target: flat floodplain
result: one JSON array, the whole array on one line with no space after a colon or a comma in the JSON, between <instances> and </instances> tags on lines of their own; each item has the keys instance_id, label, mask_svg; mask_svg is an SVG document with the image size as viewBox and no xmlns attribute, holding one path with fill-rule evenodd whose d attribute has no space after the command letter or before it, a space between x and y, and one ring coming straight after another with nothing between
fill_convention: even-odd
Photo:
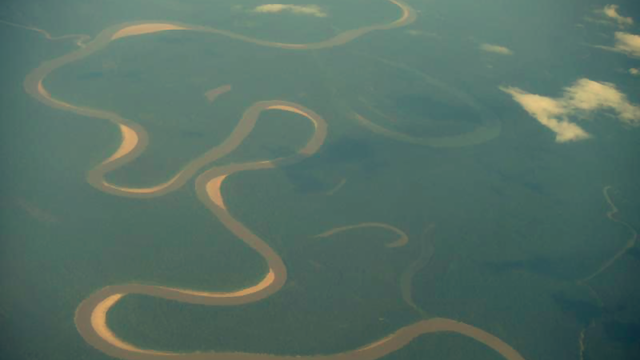
<instances>
[{"instance_id":1,"label":"flat floodplain","mask_svg":"<svg viewBox=\"0 0 640 360\"><path fill-rule=\"evenodd\" d=\"M638 175L637 128L619 122L614 111L591 114L585 122L569 118L593 135L589 140L563 143L502 90L509 85L557 99L581 75L616 87L633 106L639 102L627 71L596 74L597 63L550 65L539 59L541 34L513 30L527 49L511 43L477 17L492 18L488 9L461 16L453 5L390 0L324 1L314 6L299 3L258 9L266 2L131 1L125 4L84 4L69 0L65 11L44 3L0 7L0 35L9 54L2 67L1 129L3 178L0 207L0 299L0 332L9 334L0 347L0 357L14 359L148 359L166 357L190 359L331 359L424 358L457 359L634 358L640 324L637 281ZM583 31L563 23L552 26L574 39L594 35L597 23L584 20ZM583 55L584 46L553 43L554 51ZM523 23L535 12L523 5L513 12ZM626 66L616 54L606 53L609 68ZM610 15L585 10L585 17ZM501 43L514 50L488 45L484 42Z\"/></svg>"}]
</instances>

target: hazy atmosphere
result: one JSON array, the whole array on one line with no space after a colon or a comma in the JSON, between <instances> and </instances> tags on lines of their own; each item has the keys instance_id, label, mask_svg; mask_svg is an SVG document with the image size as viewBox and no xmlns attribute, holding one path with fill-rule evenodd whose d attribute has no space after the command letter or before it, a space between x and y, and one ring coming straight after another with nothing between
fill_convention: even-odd
<instances>
[{"instance_id":1,"label":"hazy atmosphere","mask_svg":"<svg viewBox=\"0 0 640 360\"><path fill-rule=\"evenodd\" d=\"M0 360L126 359L227 360L453 360L640 359L640 19L640 2L632 0L296 0L278 3L261 0L8 0L0 3L1 66L0 120Z\"/></svg>"}]
</instances>

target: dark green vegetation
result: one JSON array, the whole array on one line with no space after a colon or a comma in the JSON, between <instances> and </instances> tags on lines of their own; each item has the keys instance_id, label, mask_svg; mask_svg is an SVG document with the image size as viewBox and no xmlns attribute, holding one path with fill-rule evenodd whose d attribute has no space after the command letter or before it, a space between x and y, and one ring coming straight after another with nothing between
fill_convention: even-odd
<instances>
[{"instance_id":1,"label":"dark green vegetation","mask_svg":"<svg viewBox=\"0 0 640 360\"><path fill-rule=\"evenodd\" d=\"M640 250L633 248L608 270L589 282L601 300L575 281L591 273L623 246L629 233L604 215L610 210L601 193L604 185L613 185L612 201L619 207L619 217L640 229L638 131L624 128L614 120L594 121L597 138L586 142L562 145L497 88L506 82L544 94L553 94L582 75L617 83L637 103L631 78L605 69L626 68L630 63L616 54L602 54L577 43L598 37L596 28L580 30L567 20L578 2L591 15L585 1L499 2L484 10L479 1L435 2L408 1L422 13L412 30L439 34L441 38L413 36L401 29L373 33L343 47L313 52L291 52L260 47L217 36L177 32L126 39L53 75L46 84L55 96L73 103L116 111L146 127L152 142L139 160L109 175L109 181L146 187L168 179L186 162L227 137L246 108L256 101L279 99L299 102L322 115L329 124L329 137L317 156L283 169L240 173L222 186L230 211L280 253L289 269L289 282L279 293L264 301L240 307L200 307L129 295L110 313L109 324L123 338L142 347L175 350L234 350L296 354L333 353L364 345L420 318L401 299L398 279L408 264L420 255L419 239L427 223L434 223L435 256L414 278L414 301L430 315L462 320L495 334L530 359L579 359L578 334L593 322L585 337L586 358L626 359L638 354ZM73 322L75 307L90 293L109 284L139 282L199 289L229 290L251 284L265 272L263 260L236 239L197 201L191 181L171 195L151 200L132 200L105 195L86 184L85 172L113 152L120 140L113 125L46 108L22 91L23 77L40 62L69 52L72 42L49 42L38 33L0 25L3 57L0 138L3 175L0 199L0 359L107 359L80 339ZM248 15L230 10L236 1L161 1L91 2L14 2L1 8L2 19L37 25L55 34L94 33L117 22L146 19L165 19L212 26L279 41L306 42L325 38L341 30L394 19L394 7L378 1L327 1L332 17L317 19ZM350 110L366 111L372 105L399 122L379 123L416 136L458 134L478 125L474 111L412 75L369 58L366 54L401 62L475 98L502 119L502 136L475 147L439 150L400 143L366 131L351 120ZM309 123L291 114L266 114L244 144L220 163L251 161L289 155L312 133ZM497 356L482 346L458 335L427 335L388 357L396 359L493 359ZM406 248L383 247L393 235L377 229L363 229L320 240L311 237L332 227L371 221L386 222L406 231L411 240ZM477 42L497 42L513 48L518 56L508 57L477 52ZM234 88L209 105L202 93L225 83ZM344 178L347 183L333 195L325 194ZM575 57L590 53L590 59L577 62ZM246 2L246 8L263 2Z\"/></svg>"}]
</instances>

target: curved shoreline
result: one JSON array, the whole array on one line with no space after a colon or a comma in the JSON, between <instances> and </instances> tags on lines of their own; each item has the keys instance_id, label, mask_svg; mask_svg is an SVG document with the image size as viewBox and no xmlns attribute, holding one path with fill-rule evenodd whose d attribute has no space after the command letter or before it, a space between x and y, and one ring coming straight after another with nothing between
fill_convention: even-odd
<instances>
[{"instance_id":1,"label":"curved shoreline","mask_svg":"<svg viewBox=\"0 0 640 360\"><path fill-rule=\"evenodd\" d=\"M616 218L615 214L619 213L618 209L612 201L608 193L608 191L613 187L609 186L605 186L603 189L603 195L610 208L606 215L611 221L621 224L628 229L631 235L624 247L617 252L608 260L601 265L598 269L588 276L577 281L579 285L588 283L591 280L606 270L612 265L629 250L635 246L638 235L636 230L631 225L624 221Z\"/></svg>"},{"instance_id":2,"label":"curved shoreline","mask_svg":"<svg viewBox=\"0 0 640 360\"><path fill-rule=\"evenodd\" d=\"M269 270L262 280L255 285L232 292L213 292L135 284L106 287L87 298L77 308L75 318L76 325L82 337L94 347L110 355L125 359L134 359L141 358L133 355L161 356L172 355L189 358L190 354L176 354L138 348L117 337L107 326L106 317L108 310L127 294L141 294L193 304L228 306L254 302L267 297L278 291L287 280L287 270L279 255L269 247L266 243L237 220L227 211L220 189L224 180L234 173L251 170L269 169L294 163L314 154L323 144L327 131L326 121L314 112L300 105L283 101L264 101L253 104L245 113L230 138L225 141L237 147L254 127L261 113L267 110L287 111L303 115L314 123L315 131L305 146L294 155L269 161L235 164L212 168L196 178L196 192L199 199L228 230L250 247L256 251L266 260Z\"/></svg>"},{"instance_id":3,"label":"curved shoreline","mask_svg":"<svg viewBox=\"0 0 640 360\"><path fill-rule=\"evenodd\" d=\"M355 229L371 227L383 228L391 231L395 233L401 237L391 243L385 245L390 248L405 246L408 242L408 237L406 233L399 229L393 226L387 224L381 223L367 222L369 223L363 223L333 228L327 231L320 234L313 236L316 237L323 238L331 236L338 233Z\"/></svg>"},{"instance_id":4,"label":"curved shoreline","mask_svg":"<svg viewBox=\"0 0 640 360\"><path fill-rule=\"evenodd\" d=\"M210 90L206 92L205 92L204 96L210 103L214 102L217 98L227 92L231 91L232 87L232 86L228 84Z\"/></svg>"},{"instance_id":5,"label":"curved shoreline","mask_svg":"<svg viewBox=\"0 0 640 360\"><path fill-rule=\"evenodd\" d=\"M45 30L36 27L18 24L4 20L0 20L0 24L1 23L14 27L20 28L32 31L37 32L45 36L46 39L53 41L63 40L70 39L77 39L75 43L80 47L84 47L84 42L90 39L90 36L82 34L72 34L57 36L53 36Z\"/></svg>"},{"instance_id":6,"label":"curved shoreline","mask_svg":"<svg viewBox=\"0 0 640 360\"><path fill-rule=\"evenodd\" d=\"M418 258L414 262L410 263L400 277L400 287L403 300L412 308L417 311L420 315L424 317L426 316L426 312L419 307L413 300L413 288L412 284L414 275L423 268L428 265L435 251L435 247L432 240L422 239L421 246L421 250ZM436 225L434 224L429 224L425 229L422 236L426 238Z\"/></svg>"},{"instance_id":7,"label":"curved shoreline","mask_svg":"<svg viewBox=\"0 0 640 360\"><path fill-rule=\"evenodd\" d=\"M212 292L139 284L130 284L107 286L93 293L79 304L75 314L75 323L78 331L88 344L108 355L123 359L141 359L148 360L162 358L180 359L247 360L251 359L278 360L308 359L337 360L373 360L400 349L419 335L437 332L451 332L465 335L483 343L509 360L524 360L518 352L496 337L476 327L449 319L436 318L409 325L382 339L354 350L332 355L302 356L282 356L267 354L201 352L195 353L176 353L142 349L119 338L107 326L108 311L123 297L129 294L139 294L194 304L228 306L250 303L263 299L277 292L287 281L287 269L279 255L262 240L227 211L221 189L222 184L229 176L239 172L275 168L295 163L315 154L322 145L327 133L327 122L313 111L298 104L278 100L257 102L247 109L229 137L222 143L190 162L170 180L154 187L137 189L120 187L109 183L104 179L106 174L132 161L142 153L148 144L148 135L142 126L113 112L77 106L56 99L48 92L43 83L46 77L56 69L86 57L104 48L112 41L127 37L163 31L186 30L218 34L263 46L301 50L319 49L342 45L372 31L390 29L408 25L416 19L415 11L401 0L386 0L400 7L402 14L399 19L388 24L374 25L343 32L330 39L311 44L287 44L256 39L223 30L170 22L140 22L121 24L105 29L87 44L82 43L82 48L58 58L44 62L27 76L23 84L27 93L45 105L80 115L109 121L119 126L122 136L121 145L113 154L88 172L87 179L92 186L104 192L124 197L145 198L161 196L180 187L206 165L228 154L239 146L252 131L261 113L267 110L277 110L297 113L313 122L315 130L305 146L294 155L273 160L229 165L211 168L197 177L195 181L197 197L224 226L243 242L261 255L267 263L269 271L256 285L230 292ZM403 246L408 240L405 233L389 226L374 224L401 233L401 238L388 246ZM211 94L213 98L222 93L224 88ZM361 224L354 227L368 226L372 224ZM341 231L334 229L330 233Z\"/></svg>"},{"instance_id":8,"label":"curved shoreline","mask_svg":"<svg viewBox=\"0 0 640 360\"><path fill-rule=\"evenodd\" d=\"M329 196L333 195L341 189L343 188L347 181L347 179L346 178L342 178L332 189L329 190L324 194Z\"/></svg>"},{"instance_id":9,"label":"curved shoreline","mask_svg":"<svg viewBox=\"0 0 640 360\"><path fill-rule=\"evenodd\" d=\"M460 90L451 87L419 71L408 66L375 56L359 53L359 54L402 70L408 71L423 79L428 83L442 89L457 98L461 100L480 114L483 120L481 125L469 132L449 136L419 137L403 133L389 129L370 120L355 111L352 114L352 118L361 126L373 132L390 138L395 140L412 144L440 148L451 148L477 145L492 140L500 135L501 131L501 122L483 106L470 96ZM374 112L379 112L379 110L373 108Z\"/></svg>"},{"instance_id":10,"label":"curved shoreline","mask_svg":"<svg viewBox=\"0 0 640 360\"><path fill-rule=\"evenodd\" d=\"M142 21L125 23L112 26L102 31L92 40L79 49L55 59L43 63L26 76L23 85L25 91L35 99L48 106L85 116L110 121L120 127L124 143L110 158L89 171L87 177L90 184L100 190L114 195L141 198L150 198L164 195L179 188L204 166L229 153L225 144L217 146L189 163L170 180L157 186L141 189L122 187L108 183L104 178L106 174L135 160L144 150L148 144L148 135L142 126L113 112L77 106L55 99L44 86L43 82L48 75L60 67L84 58L104 48L113 41L127 37L166 31L193 31L219 34L235 39L263 46L297 50L305 50L320 49L343 45L372 31L391 29L408 25L416 19L415 11L401 0L386 0L401 8L402 14L400 18L390 24L373 25L343 32L330 39L314 43L304 44L288 44L261 40L223 30L174 22L158 21ZM220 94L226 91L222 88Z\"/></svg>"}]
</instances>

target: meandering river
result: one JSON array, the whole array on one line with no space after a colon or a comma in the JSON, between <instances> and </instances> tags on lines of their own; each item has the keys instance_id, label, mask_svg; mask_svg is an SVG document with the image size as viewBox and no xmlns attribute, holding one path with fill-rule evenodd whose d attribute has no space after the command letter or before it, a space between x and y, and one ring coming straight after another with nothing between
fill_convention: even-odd
<instances>
[{"instance_id":1,"label":"meandering river","mask_svg":"<svg viewBox=\"0 0 640 360\"><path fill-rule=\"evenodd\" d=\"M105 287L92 294L81 303L76 310L75 321L79 333L90 345L108 355L123 359L157 359L164 358L181 359L246 360L250 359L279 360L291 359L338 360L373 360L400 349L415 338L424 334L441 332L458 333L474 339L491 348L509 360L523 360L522 356L507 343L481 329L458 321L442 318L425 319L400 329L384 338L346 352L328 355L282 356L275 354L264 354L233 352L175 353L140 348L115 334L107 325L108 312L120 299L130 294L140 294L187 303L217 306L231 306L259 301L277 292L287 282L287 268L278 254L227 210L221 188L226 178L235 173L276 168L292 164L314 155L321 147L327 135L327 123L319 114L300 104L278 100L261 101L249 106L229 137L221 143L187 164L167 182L146 188L128 188L106 182L104 175L134 160L146 149L149 138L144 128L132 120L110 111L79 106L54 98L44 85L46 77L60 67L80 60L123 38L166 31L194 31L226 36L237 40L285 50L302 50L321 49L344 45L357 38L377 30L388 30L408 25L416 19L416 11L401 0L386 0L398 7L400 15L394 22L363 27L343 32L327 40L306 44L288 44L261 40L214 28L171 22L141 22L120 24L103 30L91 42L81 36L78 49L58 58L44 62L27 76L23 87L33 98L50 107L82 115L89 119L106 120L119 127L122 137L121 145L114 153L97 166L88 171L87 181L98 190L117 196L147 198L162 196L181 187L201 170L236 149L249 135L264 111L291 112L312 123L314 131L304 146L293 155L272 160L212 167L194 179L198 198L222 224L240 240L260 254L267 263L269 271L254 285L231 292L213 292L140 284L125 284ZM387 224L367 223L338 227L319 235L323 237L360 227L381 227L394 232L401 237L388 247L404 246L410 240L403 231ZM402 140L409 139L395 133L380 128L360 116L358 120L373 131ZM432 256L434 250L430 247L402 281L410 283L413 273ZM204 94L209 101L215 101L222 94L232 89L228 83ZM479 141L455 138L453 146L474 144ZM498 135L494 130L480 134L483 140ZM405 290L405 297L410 298L410 291Z\"/></svg>"}]
</instances>

